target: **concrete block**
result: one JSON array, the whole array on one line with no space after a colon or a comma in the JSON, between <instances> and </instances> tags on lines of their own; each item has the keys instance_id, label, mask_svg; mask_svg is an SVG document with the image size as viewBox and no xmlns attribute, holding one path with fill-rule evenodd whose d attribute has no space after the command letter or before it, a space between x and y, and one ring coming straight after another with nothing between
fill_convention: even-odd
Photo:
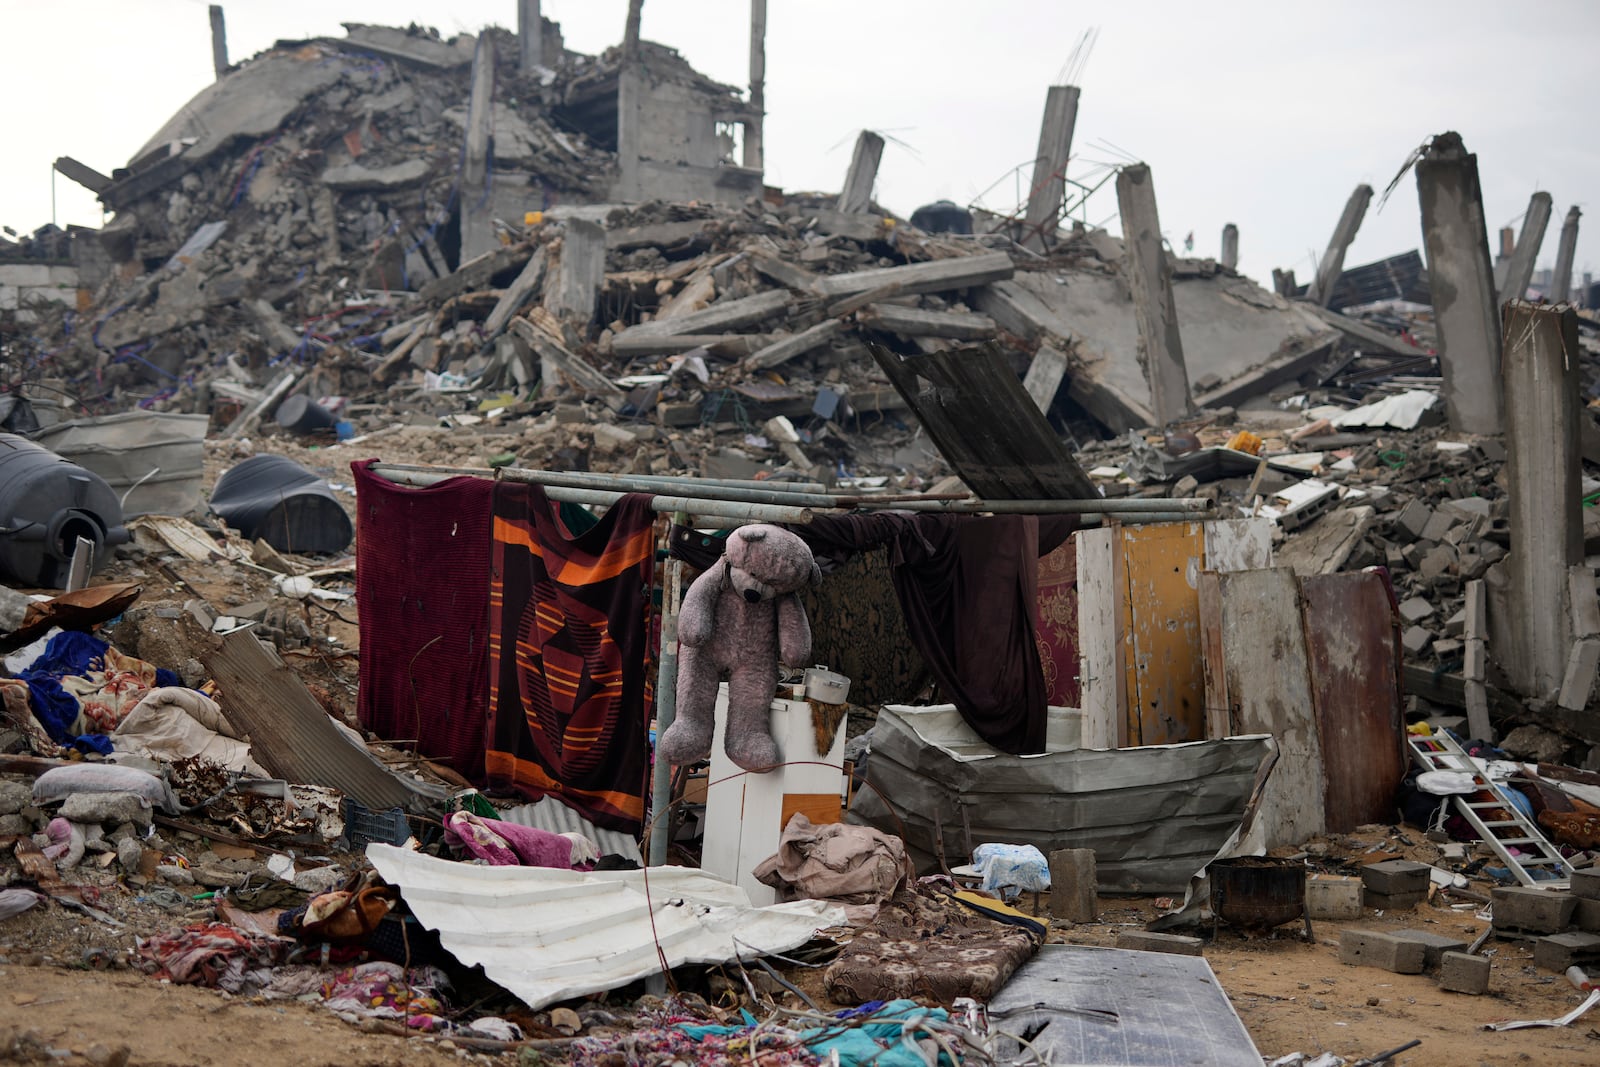
<instances>
[{"instance_id":1,"label":"concrete block","mask_svg":"<svg viewBox=\"0 0 1600 1067\"><path fill-rule=\"evenodd\" d=\"M1600 933L1600 900L1592 899L1577 899L1574 914L1574 923L1580 930L1593 933Z\"/></svg>"},{"instance_id":2,"label":"concrete block","mask_svg":"<svg viewBox=\"0 0 1600 1067\"><path fill-rule=\"evenodd\" d=\"M1445 632L1448 636L1457 637L1463 637L1465 633L1466 613L1464 608L1457 611L1448 618L1445 624Z\"/></svg>"},{"instance_id":3,"label":"concrete block","mask_svg":"<svg viewBox=\"0 0 1600 1067\"><path fill-rule=\"evenodd\" d=\"M1463 677L1468 680L1480 682L1486 680L1486 641L1474 638L1464 641L1464 654Z\"/></svg>"},{"instance_id":4,"label":"concrete block","mask_svg":"<svg viewBox=\"0 0 1600 1067\"><path fill-rule=\"evenodd\" d=\"M1376 967L1396 973L1417 974L1423 971L1425 960L1425 948L1421 943L1402 939L1375 931L1346 929L1342 931L1340 939L1340 961L1351 965Z\"/></svg>"},{"instance_id":5,"label":"concrete block","mask_svg":"<svg viewBox=\"0 0 1600 1067\"><path fill-rule=\"evenodd\" d=\"M1457 523L1457 519L1447 511L1442 508L1433 514L1418 537L1422 540L1443 541Z\"/></svg>"},{"instance_id":6,"label":"concrete block","mask_svg":"<svg viewBox=\"0 0 1600 1067\"><path fill-rule=\"evenodd\" d=\"M1432 633L1424 627L1418 626L1411 626L1406 629L1402 636L1402 643L1406 651L1414 655L1419 655L1425 650L1433 638Z\"/></svg>"},{"instance_id":7,"label":"concrete block","mask_svg":"<svg viewBox=\"0 0 1600 1067\"><path fill-rule=\"evenodd\" d=\"M1563 681L1557 701L1559 705L1570 710L1581 711L1586 707L1600 668L1600 637L1585 637L1575 642L1569 655Z\"/></svg>"},{"instance_id":8,"label":"concrete block","mask_svg":"<svg viewBox=\"0 0 1600 1067\"><path fill-rule=\"evenodd\" d=\"M1429 601L1421 597L1411 597L1399 604L1399 613L1407 622L1416 623L1434 613L1435 608Z\"/></svg>"},{"instance_id":9,"label":"concrete block","mask_svg":"<svg viewBox=\"0 0 1600 1067\"><path fill-rule=\"evenodd\" d=\"M1428 895L1426 890L1395 894L1381 894L1368 889L1364 891L1363 898L1364 907L1379 911L1409 910L1424 902Z\"/></svg>"},{"instance_id":10,"label":"concrete block","mask_svg":"<svg viewBox=\"0 0 1600 1067\"><path fill-rule=\"evenodd\" d=\"M1489 958L1469 955L1464 952L1451 951L1443 954L1440 965L1439 984L1443 991L1480 995L1487 992L1491 967Z\"/></svg>"},{"instance_id":11,"label":"concrete block","mask_svg":"<svg viewBox=\"0 0 1600 1067\"><path fill-rule=\"evenodd\" d=\"M1363 886L1360 878L1323 875L1312 875L1306 881L1306 906L1311 919L1353 919L1360 918L1363 898Z\"/></svg>"},{"instance_id":12,"label":"concrete block","mask_svg":"<svg viewBox=\"0 0 1600 1067\"><path fill-rule=\"evenodd\" d=\"M1497 929L1507 929L1536 934L1555 934L1570 926L1577 900L1568 893L1530 887L1517 886L1513 887L1496 887L1492 892L1493 924Z\"/></svg>"},{"instance_id":13,"label":"concrete block","mask_svg":"<svg viewBox=\"0 0 1600 1067\"><path fill-rule=\"evenodd\" d=\"M1600 900L1600 866L1592 866L1576 870L1570 880L1570 893L1574 898L1593 900Z\"/></svg>"},{"instance_id":14,"label":"concrete block","mask_svg":"<svg viewBox=\"0 0 1600 1067\"><path fill-rule=\"evenodd\" d=\"M1403 860L1391 860L1369 865L1363 868L1361 877L1366 888L1376 893L1387 895L1426 891L1429 885L1431 868L1426 864Z\"/></svg>"},{"instance_id":15,"label":"concrete block","mask_svg":"<svg viewBox=\"0 0 1600 1067\"><path fill-rule=\"evenodd\" d=\"M1465 952L1469 943L1460 939L1421 930L1405 929L1394 932L1393 936L1422 944L1425 951L1425 970L1434 970L1439 967L1444 953Z\"/></svg>"},{"instance_id":16,"label":"concrete block","mask_svg":"<svg viewBox=\"0 0 1600 1067\"><path fill-rule=\"evenodd\" d=\"M1412 500L1406 506L1394 519L1392 532L1411 542L1420 539L1426 526L1433 517L1433 510L1418 500Z\"/></svg>"},{"instance_id":17,"label":"concrete block","mask_svg":"<svg viewBox=\"0 0 1600 1067\"><path fill-rule=\"evenodd\" d=\"M1538 938L1534 943L1533 962L1537 967L1563 974L1571 966L1584 966L1600 962L1600 934L1577 931L1571 931Z\"/></svg>"},{"instance_id":18,"label":"concrete block","mask_svg":"<svg viewBox=\"0 0 1600 1067\"><path fill-rule=\"evenodd\" d=\"M1117 934L1116 947L1120 949L1161 952L1175 954L1201 956L1204 943L1201 938L1144 931L1127 931Z\"/></svg>"},{"instance_id":19,"label":"concrete block","mask_svg":"<svg viewBox=\"0 0 1600 1067\"><path fill-rule=\"evenodd\" d=\"M1454 548L1448 545L1436 545L1424 554L1417 568L1423 578L1431 580L1446 574L1456 563L1457 554Z\"/></svg>"},{"instance_id":20,"label":"concrete block","mask_svg":"<svg viewBox=\"0 0 1600 1067\"><path fill-rule=\"evenodd\" d=\"M1051 881L1049 908L1051 916L1075 923L1093 922L1097 917L1097 879L1095 855L1092 849L1063 849L1050 852L1048 859Z\"/></svg>"},{"instance_id":21,"label":"concrete block","mask_svg":"<svg viewBox=\"0 0 1600 1067\"><path fill-rule=\"evenodd\" d=\"M1432 650L1434 657L1442 662L1448 661L1461 654L1463 649L1463 642L1457 639L1449 638L1440 638L1435 640Z\"/></svg>"}]
</instances>

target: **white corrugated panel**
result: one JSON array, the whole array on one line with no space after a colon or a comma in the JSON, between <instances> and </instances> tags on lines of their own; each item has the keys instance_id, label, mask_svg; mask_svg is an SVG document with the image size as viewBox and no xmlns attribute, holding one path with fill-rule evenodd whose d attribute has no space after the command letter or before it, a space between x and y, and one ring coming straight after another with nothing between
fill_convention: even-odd
<instances>
[{"instance_id":1,"label":"white corrugated panel","mask_svg":"<svg viewBox=\"0 0 1600 1067\"><path fill-rule=\"evenodd\" d=\"M691 868L657 867L645 871L581 872L529 867L498 867L452 862L384 844L369 844L366 856L386 882L398 886L408 906L423 925L438 932L444 947L466 966L481 965L488 977L536 1009L553 1002L615 988L659 972L657 943L670 965L723 963L735 957L786 951L807 942L818 929L845 923L843 909L811 900L754 909L743 889Z\"/></svg>"},{"instance_id":2,"label":"white corrugated panel","mask_svg":"<svg viewBox=\"0 0 1600 1067\"><path fill-rule=\"evenodd\" d=\"M643 863L637 839L618 831L601 829L553 796L547 796L537 802L499 811L496 817L501 820L535 828L558 834L572 832L580 833L598 845L601 855L620 855L635 862Z\"/></svg>"}]
</instances>

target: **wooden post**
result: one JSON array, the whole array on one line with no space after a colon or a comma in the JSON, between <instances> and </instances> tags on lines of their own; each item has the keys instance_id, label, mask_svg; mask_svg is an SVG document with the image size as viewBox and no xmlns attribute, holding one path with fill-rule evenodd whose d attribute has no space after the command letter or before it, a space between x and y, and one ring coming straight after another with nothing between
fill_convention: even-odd
<instances>
[{"instance_id":1,"label":"wooden post","mask_svg":"<svg viewBox=\"0 0 1600 1067\"><path fill-rule=\"evenodd\" d=\"M862 130L858 137L851 161L837 205L837 210L844 213L865 213L869 210L872 193L885 142L881 136L871 130Z\"/></svg>"},{"instance_id":2,"label":"wooden post","mask_svg":"<svg viewBox=\"0 0 1600 1067\"><path fill-rule=\"evenodd\" d=\"M1094 922L1097 918L1097 877L1095 852L1091 849L1064 849L1051 852L1048 857L1051 882L1049 912L1053 917L1074 923Z\"/></svg>"},{"instance_id":3,"label":"wooden post","mask_svg":"<svg viewBox=\"0 0 1600 1067\"><path fill-rule=\"evenodd\" d=\"M766 0L751 0L751 15L749 53L749 98L750 116L744 126L743 166L748 169L764 170L764 95Z\"/></svg>"},{"instance_id":4,"label":"wooden post","mask_svg":"<svg viewBox=\"0 0 1600 1067\"><path fill-rule=\"evenodd\" d=\"M225 74L229 67L224 16L224 11L221 5L209 5L209 12L214 71L216 79L220 80Z\"/></svg>"},{"instance_id":5,"label":"wooden post","mask_svg":"<svg viewBox=\"0 0 1600 1067\"><path fill-rule=\"evenodd\" d=\"M1557 255L1550 290L1545 296L1550 303L1567 303L1571 301L1572 271L1581 212L1577 206L1572 206L1566 216L1560 236Z\"/></svg>"},{"instance_id":6,"label":"wooden post","mask_svg":"<svg viewBox=\"0 0 1600 1067\"><path fill-rule=\"evenodd\" d=\"M1048 91L1026 209L1023 244L1037 251L1045 251L1053 242L1059 223L1065 192L1065 173L1069 158L1080 94L1079 86L1050 86Z\"/></svg>"},{"instance_id":7,"label":"wooden post","mask_svg":"<svg viewBox=\"0 0 1600 1067\"><path fill-rule=\"evenodd\" d=\"M1436 136L1415 166L1428 271L1439 341L1439 359L1447 418L1452 429L1484 434L1497 434L1502 430L1501 335L1475 155L1467 153L1459 135L1452 132Z\"/></svg>"},{"instance_id":8,"label":"wooden post","mask_svg":"<svg viewBox=\"0 0 1600 1067\"><path fill-rule=\"evenodd\" d=\"M1223 266L1229 269L1236 269L1238 260L1238 251L1239 233L1238 228L1234 223L1229 223L1224 226L1222 234L1221 253L1220 261Z\"/></svg>"},{"instance_id":9,"label":"wooden post","mask_svg":"<svg viewBox=\"0 0 1600 1067\"><path fill-rule=\"evenodd\" d=\"M1584 417L1579 401L1580 364L1576 314L1569 308L1549 308L1514 299L1504 305L1504 386L1506 409L1506 474L1513 541L1504 565L1506 581L1503 600L1498 597L1491 610L1504 612L1503 626L1496 622L1497 658L1516 691L1527 697L1551 698L1563 683L1572 642L1571 623L1568 611L1570 568L1583 563L1580 418ZM1503 633L1508 643L1497 643Z\"/></svg>"},{"instance_id":10,"label":"wooden post","mask_svg":"<svg viewBox=\"0 0 1600 1067\"><path fill-rule=\"evenodd\" d=\"M1151 395L1151 408L1156 425L1163 426L1187 413L1191 404L1190 393L1171 282L1171 268L1163 245L1150 167L1141 163L1122 168L1116 181L1125 250L1125 267L1139 332L1141 356Z\"/></svg>"},{"instance_id":11,"label":"wooden post","mask_svg":"<svg viewBox=\"0 0 1600 1067\"><path fill-rule=\"evenodd\" d=\"M542 16L540 0L518 0L518 33L520 57L520 68L523 73L527 73L544 64L543 57Z\"/></svg>"},{"instance_id":12,"label":"wooden post","mask_svg":"<svg viewBox=\"0 0 1600 1067\"><path fill-rule=\"evenodd\" d=\"M1329 306L1341 272L1346 252L1357 233L1373 194L1371 186L1362 184L1355 189L1346 205L1307 295L1307 299L1323 307Z\"/></svg>"}]
</instances>

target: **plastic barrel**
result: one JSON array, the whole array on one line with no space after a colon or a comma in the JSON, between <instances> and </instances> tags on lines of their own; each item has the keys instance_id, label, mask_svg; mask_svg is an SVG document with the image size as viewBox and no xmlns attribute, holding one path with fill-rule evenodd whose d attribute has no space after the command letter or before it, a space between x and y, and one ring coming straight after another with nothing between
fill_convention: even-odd
<instances>
[{"instance_id":1,"label":"plastic barrel","mask_svg":"<svg viewBox=\"0 0 1600 1067\"><path fill-rule=\"evenodd\" d=\"M314 402L308 397L302 394L298 394L285 399L277 409L275 417L278 424L297 433L307 434L333 427L336 420L334 414Z\"/></svg>"},{"instance_id":2,"label":"plastic barrel","mask_svg":"<svg viewBox=\"0 0 1600 1067\"><path fill-rule=\"evenodd\" d=\"M127 542L120 501L101 477L20 436L0 433L0 572L24 585L62 589L65 585L73 553L79 538L92 542L96 566L105 561L107 547Z\"/></svg>"}]
</instances>

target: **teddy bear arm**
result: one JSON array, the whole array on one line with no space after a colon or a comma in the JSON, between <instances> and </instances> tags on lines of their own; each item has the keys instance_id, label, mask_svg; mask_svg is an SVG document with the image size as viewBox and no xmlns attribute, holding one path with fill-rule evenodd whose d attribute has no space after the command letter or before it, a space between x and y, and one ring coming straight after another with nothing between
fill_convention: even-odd
<instances>
[{"instance_id":1,"label":"teddy bear arm","mask_svg":"<svg viewBox=\"0 0 1600 1067\"><path fill-rule=\"evenodd\" d=\"M778 647L781 661L788 667L799 667L807 664L811 655L812 637L808 619L803 605L798 596L792 593L780 597L777 603Z\"/></svg>"},{"instance_id":2,"label":"teddy bear arm","mask_svg":"<svg viewBox=\"0 0 1600 1067\"><path fill-rule=\"evenodd\" d=\"M696 647L709 645L715 632L717 602L722 586L722 571L719 567L704 573L692 583L680 606L678 617L678 638L682 645Z\"/></svg>"}]
</instances>

